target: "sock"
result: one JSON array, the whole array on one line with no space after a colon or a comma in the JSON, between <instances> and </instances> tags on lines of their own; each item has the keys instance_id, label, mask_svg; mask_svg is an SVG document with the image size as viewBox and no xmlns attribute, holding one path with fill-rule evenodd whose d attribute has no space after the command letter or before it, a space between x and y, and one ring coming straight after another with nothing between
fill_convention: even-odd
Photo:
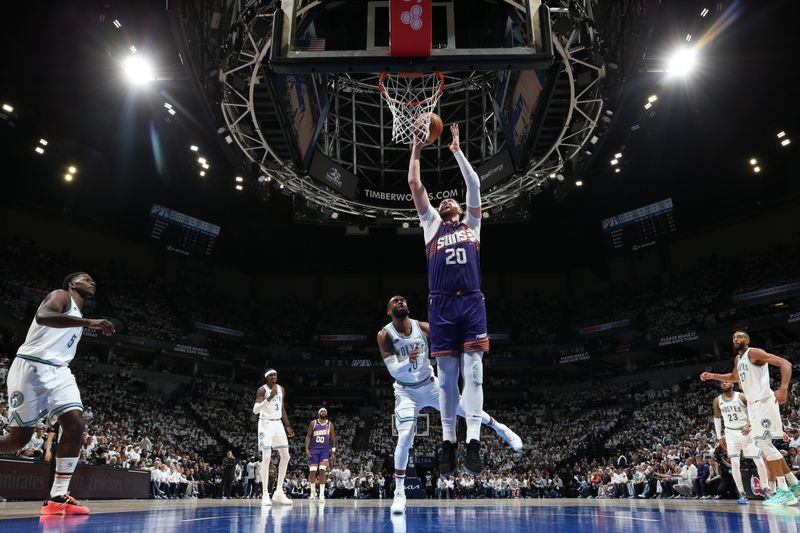
<instances>
[{"instance_id":1,"label":"sock","mask_svg":"<svg viewBox=\"0 0 800 533\"><path fill-rule=\"evenodd\" d=\"M730 457L731 465L731 473L737 488L740 493L744 492L743 480L740 465L740 457Z\"/></svg>"},{"instance_id":2,"label":"sock","mask_svg":"<svg viewBox=\"0 0 800 533\"><path fill-rule=\"evenodd\" d=\"M770 480L769 483L769 487L770 491L774 494L776 492L777 486L776 481L774 480Z\"/></svg>"},{"instance_id":3,"label":"sock","mask_svg":"<svg viewBox=\"0 0 800 533\"><path fill-rule=\"evenodd\" d=\"M405 483L405 475L399 477L396 473L395 475L395 483L396 485L395 492L399 491L404 493Z\"/></svg>"},{"instance_id":4,"label":"sock","mask_svg":"<svg viewBox=\"0 0 800 533\"><path fill-rule=\"evenodd\" d=\"M288 466L289 460L289 453L287 448L279 448L279 455L280 459L279 463L277 483L276 490L283 492L283 485Z\"/></svg>"},{"instance_id":5,"label":"sock","mask_svg":"<svg viewBox=\"0 0 800 533\"><path fill-rule=\"evenodd\" d=\"M786 472L784 476L789 486L794 486L798 484L798 480L794 474L790 472Z\"/></svg>"},{"instance_id":6,"label":"sock","mask_svg":"<svg viewBox=\"0 0 800 533\"><path fill-rule=\"evenodd\" d=\"M464 409L467 428L467 433L466 438L467 442L474 440L480 440L480 429L482 421L483 409L483 371L482 362L483 352L467 352L462 355L462 366L461 370L463 381L462 402Z\"/></svg>"},{"instance_id":7,"label":"sock","mask_svg":"<svg viewBox=\"0 0 800 533\"><path fill-rule=\"evenodd\" d=\"M438 378L440 383L439 398L441 418L443 434L443 439L455 443L456 441L456 416L459 404L458 382L459 370L459 360L455 357L442 356L437 358L438 372Z\"/></svg>"},{"instance_id":8,"label":"sock","mask_svg":"<svg viewBox=\"0 0 800 533\"><path fill-rule=\"evenodd\" d=\"M776 479L778 489L786 491L788 490L788 488L785 477L783 476L777 476Z\"/></svg>"},{"instance_id":9,"label":"sock","mask_svg":"<svg viewBox=\"0 0 800 533\"><path fill-rule=\"evenodd\" d=\"M316 491L316 485L312 483L310 491L311 496L316 496L317 492Z\"/></svg>"},{"instance_id":10,"label":"sock","mask_svg":"<svg viewBox=\"0 0 800 533\"><path fill-rule=\"evenodd\" d=\"M50 493L50 497L55 497L65 495L68 491L69 484L78 462L79 457L73 458L57 458L55 472L54 481Z\"/></svg>"},{"instance_id":11,"label":"sock","mask_svg":"<svg viewBox=\"0 0 800 533\"><path fill-rule=\"evenodd\" d=\"M269 491L268 493L269 485L269 463L271 456L271 449L263 449L262 452L261 470L262 476L262 497L269 497Z\"/></svg>"},{"instance_id":12,"label":"sock","mask_svg":"<svg viewBox=\"0 0 800 533\"><path fill-rule=\"evenodd\" d=\"M769 486L769 476L766 464L763 458L759 456L753 459L754 462L757 468L758 476L762 486L766 487Z\"/></svg>"}]
</instances>

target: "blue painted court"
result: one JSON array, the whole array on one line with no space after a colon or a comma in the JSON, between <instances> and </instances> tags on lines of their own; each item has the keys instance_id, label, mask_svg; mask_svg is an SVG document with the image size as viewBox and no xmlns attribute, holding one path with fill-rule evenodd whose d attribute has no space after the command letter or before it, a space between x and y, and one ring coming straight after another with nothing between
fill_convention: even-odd
<instances>
[{"instance_id":1,"label":"blue painted court","mask_svg":"<svg viewBox=\"0 0 800 533\"><path fill-rule=\"evenodd\" d=\"M85 502L93 508L93 514L86 517L39 517L38 504L33 502L0 504L0 528L4 533L21 532L67 532L71 531L107 533L142 532L265 532L288 533L319 531L330 533L383 533L476 531L510 533L590 531L594 533L694 531L710 532L723 531L800 533L800 509L793 507L765 508L757 501L744 508L728 502L675 501L630 501L520 500L510 502L440 501L410 501L406 516L391 516L388 509L389 502L348 500L315 505L301 499L291 507L262 508L254 501L214 501L171 502L137 501Z\"/></svg>"}]
</instances>

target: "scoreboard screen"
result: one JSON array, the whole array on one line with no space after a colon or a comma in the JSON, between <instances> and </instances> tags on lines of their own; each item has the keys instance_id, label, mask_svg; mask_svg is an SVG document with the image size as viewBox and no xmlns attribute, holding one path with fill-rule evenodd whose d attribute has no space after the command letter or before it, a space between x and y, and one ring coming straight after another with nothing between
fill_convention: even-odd
<instances>
[{"instance_id":1,"label":"scoreboard screen","mask_svg":"<svg viewBox=\"0 0 800 533\"><path fill-rule=\"evenodd\" d=\"M676 226L673 214L673 204L670 198L601 220L603 232L608 236L611 247L616 250L621 249L637 250L655 244L658 238L676 231Z\"/></svg>"},{"instance_id":2,"label":"scoreboard screen","mask_svg":"<svg viewBox=\"0 0 800 533\"><path fill-rule=\"evenodd\" d=\"M220 232L220 226L184 214L154 203L150 211L150 216L152 220L151 237L164 243L167 250L184 255L205 256L210 256L217 238Z\"/></svg>"}]
</instances>

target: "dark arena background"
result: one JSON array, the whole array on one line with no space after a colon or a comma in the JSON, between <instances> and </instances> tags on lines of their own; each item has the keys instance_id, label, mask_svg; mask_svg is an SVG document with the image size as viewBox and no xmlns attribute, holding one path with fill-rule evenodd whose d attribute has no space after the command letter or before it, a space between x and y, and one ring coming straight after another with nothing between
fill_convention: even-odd
<instances>
[{"instance_id":1,"label":"dark arena background","mask_svg":"<svg viewBox=\"0 0 800 533\"><path fill-rule=\"evenodd\" d=\"M798 3L787 0L250 0L84 1L5 4L5 56L0 85L0 174L0 530L29 531L508 532L800 531L800 458L800 124L797 111ZM491 349L483 355L483 407L495 420L480 431L480 475L471 476L466 422L457 421L457 470L441 475L443 432L440 411L427 406L418 413L403 485L395 474L402 396L415 388L391 376L402 350L384 359L375 336L386 324L389 298L404 296L411 318L432 322L430 346L438 342L422 229L409 184L410 145L396 134L427 136L430 111L442 116L445 133L421 152L421 177L433 208L450 197L465 207L468 186L450 149L452 122L460 125L460 150L478 174L481 201L480 270ZM743 376L766 370L772 392L738 411L749 414L756 455L730 453L734 416L723 410L724 434L714 424L720 381L700 379L701 373L729 374L740 351L734 333L747 333L752 351L738 363L736 391L753 386ZM287 429L289 462L281 487L281 446L262 456L255 405L271 391L264 372L276 369ZM323 406L336 430L326 484L311 492L305 438ZM68 305L41 325L42 301L72 272L88 272L96 285L76 319ZM21 351L30 327L56 336L66 325L85 326L68 367L42 352ZM58 401L45 375L73 373L81 397ZM30 421L22 415L31 390L40 390L49 405ZM71 481L59 458L72 438L81 451ZM71 495L92 513L72 514L77 505L53 502L65 474ZM759 403L770 403L781 419L755 415ZM522 450L510 448L502 428L520 435ZM56 358L75 349L74 339L56 347ZM83 431L61 414L78 415L83 405ZM773 356L759 367L758 348ZM67 281L73 305L80 291Z\"/></svg>"}]
</instances>

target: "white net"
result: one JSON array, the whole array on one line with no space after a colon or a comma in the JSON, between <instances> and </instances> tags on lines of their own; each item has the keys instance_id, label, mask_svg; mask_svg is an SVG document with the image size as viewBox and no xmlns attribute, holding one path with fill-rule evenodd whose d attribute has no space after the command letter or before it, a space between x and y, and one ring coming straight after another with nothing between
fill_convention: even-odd
<instances>
[{"instance_id":1,"label":"white net","mask_svg":"<svg viewBox=\"0 0 800 533\"><path fill-rule=\"evenodd\" d=\"M398 143L413 144L415 135L420 138L428 139L430 130L431 114L444 90L445 84L443 75L438 71L431 73L392 73L384 72L380 77L379 88L382 95L393 115L392 140Z\"/></svg>"}]
</instances>

